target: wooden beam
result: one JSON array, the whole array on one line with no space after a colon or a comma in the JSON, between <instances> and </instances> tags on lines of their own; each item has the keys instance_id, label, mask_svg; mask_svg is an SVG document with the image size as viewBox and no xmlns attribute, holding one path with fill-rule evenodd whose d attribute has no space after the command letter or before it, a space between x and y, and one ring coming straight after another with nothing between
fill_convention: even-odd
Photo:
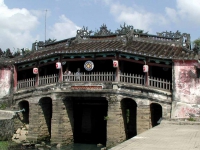
<instances>
[{"instance_id":1,"label":"wooden beam","mask_svg":"<svg viewBox=\"0 0 200 150\"><path fill-rule=\"evenodd\" d=\"M122 60L132 62L141 64L145 64L144 61L142 61L130 59L120 57L119 60Z\"/></svg>"},{"instance_id":2,"label":"wooden beam","mask_svg":"<svg viewBox=\"0 0 200 150\"><path fill-rule=\"evenodd\" d=\"M148 65L151 66L156 66L161 67L172 68L172 65L159 64L155 63L148 62ZM144 61L135 60L131 59L123 58L119 58L119 60L122 60L136 63L141 64L145 65L143 64L145 64Z\"/></svg>"},{"instance_id":3,"label":"wooden beam","mask_svg":"<svg viewBox=\"0 0 200 150\"><path fill-rule=\"evenodd\" d=\"M74 58L70 59L72 58L66 59L62 59L62 61L69 61L67 62L72 61L81 61L94 60L112 60L117 58L113 57L95 57L97 58L93 57L95 58Z\"/></svg>"},{"instance_id":4,"label":"wooden beam","mask_svg":"<svg viewBox=\"0 0 200 150\"><path fill-rule=\"evenodd\" d=\"M151 66L155 66L168 68L172 68L172 65L159 64L155 63L150 63L149 61L148 65Z\"/></svg>"}]
</instances>

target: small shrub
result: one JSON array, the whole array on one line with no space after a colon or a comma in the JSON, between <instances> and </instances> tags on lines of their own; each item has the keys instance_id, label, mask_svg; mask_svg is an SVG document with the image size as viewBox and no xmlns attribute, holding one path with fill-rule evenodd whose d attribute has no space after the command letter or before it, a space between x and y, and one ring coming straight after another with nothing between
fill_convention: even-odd
<instances>
[{"instance_id":1,"label":"small shrub","mask_svg":"<svg viewBox=\"0 0 200 150\"><path fill-rule=\"evenodd\" d=\"M193 118L191 117L187 119L189 120L187 121L197 121Z\"/></svg>"},{"instance_id":2,"label":"small shrub","mask_svg":"<svg viewBox=\"0 0 200 150\"><path fill-rule=\"evenodd\" d=\"M108 116L104 116L104 120L108 120L110 118Z\"/></svg>"},{"instance_id":3,"label":"small shrub","mask_svg":"<svg viewBox=\"0 0 200 150\"><path fill-rule=\"evenodd\" d=\"M2 110L6 109L7 106L6 103L2 103L1 105L0 103L0 109Z\"/></svg>"}]
</instances>

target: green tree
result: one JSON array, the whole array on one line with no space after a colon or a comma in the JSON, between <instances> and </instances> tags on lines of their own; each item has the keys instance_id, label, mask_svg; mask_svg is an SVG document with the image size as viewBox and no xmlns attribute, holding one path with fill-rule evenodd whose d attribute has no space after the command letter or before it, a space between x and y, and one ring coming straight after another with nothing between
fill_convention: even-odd
<instances>
[{"instance_id":1,"label":"green tree","mask_svg":"<svg viewBox=\"0 0 200 150\"><path fill-rule=\"evenodd\" d=\"M200 47L200 38L199 38L195 40L193 42L194 47Z\"/></svg>"}]
</instances>

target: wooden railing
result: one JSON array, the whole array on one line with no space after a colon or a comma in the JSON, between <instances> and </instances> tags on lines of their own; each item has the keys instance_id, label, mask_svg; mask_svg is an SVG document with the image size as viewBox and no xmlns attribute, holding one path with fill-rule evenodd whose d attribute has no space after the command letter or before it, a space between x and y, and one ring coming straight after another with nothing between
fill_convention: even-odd
<instances>
[{"instance_id":1,"label":"wooden railing","mask_svg":"<svg viewBox=\"0 0 200 150\"><path fill-rule=\"evenodd\" d=\"M157 88L161 89L170 90L172 89L171 84L171 82L167 80L153 77L149 77L148 82L148 86Z\"/></svg>"},{"instance_id":2,"label":"wooden railing","mask_svg":"<svg viewBox=\"0 0 200 150\"><path fill-rule=\"evenodd\" d=\"M56 83L58 82L58 75L56 74L52 74L54 75L40 76L39 79L39 85L46 85Z\"/></svg>"},{"instance_id":3,"label":"wooden railing","mask_svg":"<svg viewBox=\"0 0 200 150\"><path fill-rule=\"evenodd\" d=\"M119 77L117 81L116 76L116 74L112 72L102 72L104 73L97 72L94 72L90 73L72 73L68 75L63 75L63 82L111 82L118 81L116 82L135 84L133 85L147 86L156 88L164 90L171 90L171 82L166 80L152 77L148 77L148 82L145 81L145 77L143 75L139 75L124 73L120 73L118 77ZM58 79L58 75L54 74L52 75L44 76L40 76L38 86L40 86L57 83L59 81ZM35 86L35 79L33 78L29 79L23 80L18 81L18 83L17 88L20 89L24 88L33 87Z\"/></svg>"},{"instance_id":4,"label":"wooden railing","mask_svg":"<svg viewBox=\"0 0 200 150\"><path fill-rule=\"evenodd\" d=\"M35 78L31 78L27 79L18 81L17 85L17 89L27 88L30 87L34 87L35 85Z\"/></svg>"},{"instance_id":5,"label":"wooden railing","mask_svg":"<svg viewBox=\"0 0 200 150\"><path fill-rule=\"evenodd\" d=\"M120 82L129 83L137 84L138 85L144 85L144 76L143 75L139 75L135 74L137 75L125 73L121 73L120 76Z\"/></svg>"},{"instance_id":6,"label":"wooden railing","mask_svg":"<svg viewBox=\"0 0 200 150\"><path fill-rule=\"evenodd\" d=\"M72 73L68 75L63 75L63 81L66 82L101 82L99 81L104 82L111 82L115 81L115 74L111 72L106 72L102 73L98 72L95 72L91 73Z\"/></svg>"}]
</instances>

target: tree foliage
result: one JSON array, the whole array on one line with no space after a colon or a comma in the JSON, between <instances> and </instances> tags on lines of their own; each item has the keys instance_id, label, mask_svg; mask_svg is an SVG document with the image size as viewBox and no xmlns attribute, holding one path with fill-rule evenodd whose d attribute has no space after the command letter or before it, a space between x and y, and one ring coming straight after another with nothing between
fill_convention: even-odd
<instances>
[{"instance_id":1,"label":"tree foliage","mask_svg":"<svg viewBox=\"0 0 200 150\"><path fill-rule=\"evenodd\" d=\"M193 41L194 47L200 47L200 38L197 39Z\"/></svg>"}]
</instances>

